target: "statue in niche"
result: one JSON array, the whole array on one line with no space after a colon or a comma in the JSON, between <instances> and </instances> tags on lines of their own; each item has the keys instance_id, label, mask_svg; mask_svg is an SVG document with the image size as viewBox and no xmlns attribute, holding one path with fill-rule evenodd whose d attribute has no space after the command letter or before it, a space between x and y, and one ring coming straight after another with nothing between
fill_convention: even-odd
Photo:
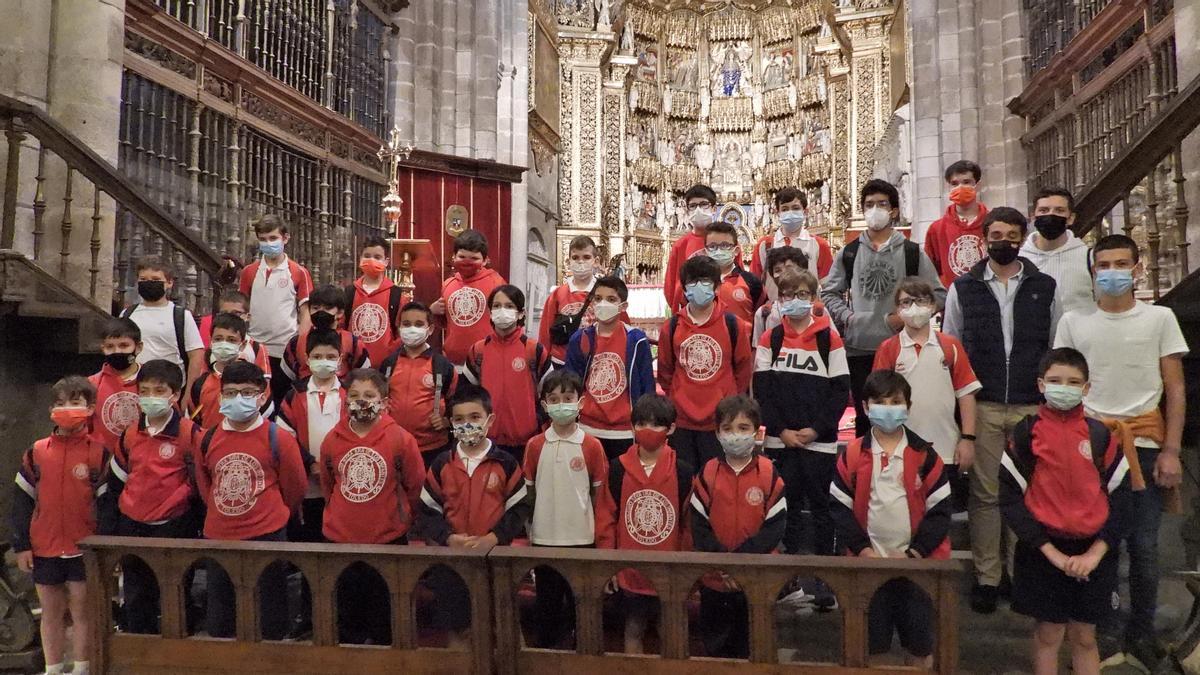
<instances>
[{"instance_id":1,"label":"statue in niche","mask_svg":"<svg viewBox=\"0 0 1200 675\"><path fill-rule=\"evenodd\" d=\"M658 78L658 58L657 47L651 45L643 47L638 57L638 78L645 81L657 82Z\"/></svg>"},{"instance_id":2,"label":"statue in niche","mask_svg":"<svg viewBox=\"0 0 1200 675\"><path fill-rule=\"evenodd\" d=\"M662 109L665 114L670 115L672 108L673 96L671 87L666 87L662 96Z\"/></svg>"},{"instance_id":3,"label":"statue in niche","mask_svg":"<svg viewBox=\"0 0 1200 675\"><path fill-rule=\"evenodd\" d=\"M713 64L710 79L713 96L730 96L745 95L749 77L745 71L744 64L754 51L748 41L740 41L732 44L718 43L710 48L710 58Z\"/></svg>"},{"instance_id":4,"label":"statue in niche","mask_svg":"<svg viewBox=\"0 0 1200 675\"><path fill-rule=\"evenodd\" d=\"M611 28L612 23L610 5L610 0L595 0L594 6L597 12L597 29L602 30L607 30Z\"/></svg>"},{"instance_id":5,"label":"statue in niche","mask_svg":"<svg viewBox=\"0 0 1200 675\"><path fill-rule=\"evenodd\" d=\"M665 167L672 166L675 162L675 157L673 145L668 139L659 139L657 144L658 156L660 163Z\"/></svg>"},{"instance_id":6,"label":"statue in niche","mask_svg":"<svg viewBox=\"0 0 1200 675\"><path fill-rule=\"evenodd\" d=\"M681 127L677 133L674 142L674 163L681 164L685 162L692 157L696 143L692 131L689 127Z\"/></svg>"},{"instance_id":7,"label":"statue in niche","mask_svg":"<svg viewBox=\"0 0 1200 675\"><path fill-rule=\"evenodd\" d=\"M637 228L639 229L652 231L658 229L657 222L657 213L656 204L653 195L649 193L641 193L642 204L639 216L637 222Z\"/></svg>"},{"instance_id":8,"label":"statue in niche","mask_svg":"<svg viewBox=\"0 0 1200 675\"><path fill-rule=\"evenodd\" d=\"M714 160L712 147L706 139L703 139L695 145L694 154L695 161L697 166L704 171L710 171L713 167Z\"/></svg>"},{"instance_id":9,"label":"statue in niche","mask_svg":"<svg viewBox=\"0 0 1200 675\"><path fill-rule=\"evenodd\" d=\"M766 142L762 140L757 140L751 143L751 166L756 169L760 169L765 166L767 157L767 149Z\"/></svg>"},{"instance_id":10,"label":"statue in niche","mask_svg":"<svg viewBox=\"0 0 1200 675\"><path fill-rule=\"evenodd\" d=\"M636 110L639 100L639 95L637 87L631 87L629 94L629 110Z\"/></svg>"},{"instance_id":11,"label":"statue in niche","mask_svg":"<svg viewBox=\"0 0 1200 675\"><path fill-rule=\"evenodd\" d=\"M631 163L635 162L639 159L641 155L639 142L637 137L631 134L627 136L625 141L626 147L625 151L627 161Z\"/></svg>"},{"instance_id":12,"label":"statue in niche","mask_svg":"<svg viewBox=\"0 0 1200 675\"><path fill-rule=\"evenodd\" d=\"M743 153L744 149L741 142L734 138L727 140L722 148L718 168L719 180L713 180L718 184L724 186L740 186L743 182L742 167Z\"/></svg>"},{"instance_id":13,"label":"statue in niche","mask_svg":"<svg viewBox=\"0 0 1200 675\"><path fill-rule=\"evenodd\" d=\"M768 91L785 86L791 81L793 61L793 55L791 50L786 50L769 54L764 59L763 91Z\"/></svg>"},{"instance_id":14,"label":"statue in niche","mask_svg":"<svg viewBox=\"0 0 1200 675\"><path fill-rule=\"evenodd\" d=\"M710 98L708 88L703 88L700 93L700 119L706 119L709 117L710 103Z\"/></svg>"},{"instance_id":15,"label":"statue in niche","mask_svg":"<svg viewBox=\"0 0 1200 675\"><path fill-rule=\"evenodd\" d=\"M622 32L622 34L620 46L623 53L633 53L635 47L633 30L630 24L627 20Z\"/></svg>"},{"instance_id":16,"label":"statue in niche","mask_svg":"<svg viewBox=\"0 0 1200 675\"><path fill-rule=\"evenodd\" d=\"M697 56L693 53L679 54L672 70L671 79L670 83L673 88L690 91L695 91L697 82Z\"/></svg>"}]
</instances>

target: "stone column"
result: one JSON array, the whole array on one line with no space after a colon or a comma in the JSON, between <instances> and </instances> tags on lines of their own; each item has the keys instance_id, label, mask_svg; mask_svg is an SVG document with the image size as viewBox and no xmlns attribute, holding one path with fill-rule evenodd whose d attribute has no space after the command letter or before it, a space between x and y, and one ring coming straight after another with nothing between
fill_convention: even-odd
<instances>
[{"instance_id":1,"label":"stone column","mask_svg":"<svg viewBox=\"0 0 1200 675\"><path fill-rule=\"evenodd\" d=\"M603 126L604 150L604 167L602 213L602 230L607 241L600 244L606 248L606 260L624 252L625 237L632 228L631 215L625 207L628 199L626 183L621 179L626 162L625 153L625 142L628 120L626 82L630 68L637 65L637 57L630 54L613 55L610 61L608 77L604 84L603 97L604 122Z\"/></svg>"},{"instance_id":2,"label":"stone column","mask_svg":"<svg viewBox=\"0 0 1200 675\"><path fill-rule=\"evenodd\" d=\"M419 3L414 7L393 14L392 21L398 27L391 41L392 62L390 75L393 95L392 104L394 126L400 130L401 138L415 142L416 134L415 124L417 103L416 91L428 91L428 89L418 89L416 81L416 66L418 43L425 36L418 33L425 26L418 24L418 17L425 3Z\"/></svg>"},{"instance_id":3,"label":"stone column","mask_svg":"<svg viewBox=\"0 0 1200 675\"><path fill-rule=\"evenodd\" d=\"M1200 76L1200 50L1194 46L1194 37L1200 34L1200 0L1176 0L1174 10L1177 41L1176 55L1179 85L1181 89L1194 79ZM1189 210L1188 240L1191 245L1188 250L1189 271L1200 268L1200 195L1200 130L1195 130L1185 140L1182 147L1186 200Z\"/></svg>"},{"instance_id":4,"label":"stone column","mask_svg":"<svg viewBox=\"0 0 1200 675\"><path fill-rule=\"evenodd\" d=\"M503 88L507 93L505 107L501 109L500 116L511 121L511 129L503 143L509 163L529 167L528 104L528 14L524 6L518 5L510 10L505 22L505 28L501 33L507 44L505 51L512 63L504 62L510 73L505 75ZM524 179L512 186L512 206L510 244L510 283L528 291L527 258L530 222L529 213L529 181L534 172L526 171ZM517 76L511 76L511 68L516 68Z\"/></svg>"}]
</instances>

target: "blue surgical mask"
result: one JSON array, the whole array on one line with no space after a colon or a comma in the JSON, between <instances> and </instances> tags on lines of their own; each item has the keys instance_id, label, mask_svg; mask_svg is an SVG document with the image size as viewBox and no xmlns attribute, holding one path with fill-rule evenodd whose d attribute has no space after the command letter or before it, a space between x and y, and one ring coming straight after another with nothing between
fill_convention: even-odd
<instances>
[{"instance_id":1,"label":"blue surgical mask","mask_svg":"<svg viewBox=\"0 0 1200 675\"><path fill-rule=\"evenodd\" d=\"M781 316L788 317L798 318L810 315L813 304L811 300L805 300L797 298L780 302L779 309Z\"/></svg>"},{"instance_id":2,"label":"blue surgical mask","mask_svg":"<svg viewBox=\"0 0 1200 675\"><path fill-rule=\"evenodd\" d=\"M282 240L278 240L271 242L259 242L259 249L260 253L267 257L272 258L277 257L284 252L284 244Z\"/></svg>"},{"instance_id":3,"label":"blue surgical mask","mask_svg":"<svg viewBox=\"0 0 1200 675\"><path fill-rule=\"evenodd\" d=\"M787 234L794 234L800 231L804 226L806 222L806 214L802 211L787 211L779 214L779 218L782 230Z\"/></svg>"},{"instance_id":4,"label":"blue surgical mask","mask_svg":"<svg viewBox=\"0 0 1200 675\"><path fill-rule=\"evenodd\" d=\"M1082 387L1063 384L1046 383L1044 396L1049 406L1061 411L1069 411L1080 405L1084 396Z\"/></svg>"},{"instance_id":5,"label":"blue surgical mask","mask_svg":"<svg viewBox=\"0 0 1200 675\"><path fill-rule=\"evenodd\" d=\"M220 413L228 420L235 423L243 423L252 420L259 412L258 396L242 396L228 398L222 397L220 404Z\"/></svg>"},{"instance_id":6,"label":"blue surgical mask","mask_svg":"<svg viewBox=\"0 0 1200 675\"><path fill-rule=\"evenodd\" d=\"M715 297L715 293L712 283L707 282L696 282L689 284L685 287L685 296L689 303L698 307L705 307L712 303Z\"/></svg>"},{"instance_id":7,"label":"blue surgical mask","mask_svg":"<svg viewBox=\"0 0 1200 675\"><path fill-rule=\"evenodd\" d=\"M1096 276L1096 284L1099 291L1105 295L1112 296L1121 296L1128 292L1133 286L1133 273L1131 269L1106 269L1097 271Z\"/></svg>"},{"instance_id":8,"label":"blue surgical mask","mask_svg":"<svg viewBox=\"0 0 1200 675\"><path fill-rule=\"evenodd\" d=\"M719 266L723 267L733 262L735 255L733 249L727 249L707 248L706 251L709 257L711 257Z\"/></svg>"},{"instance_id":9,"label":"blue surgical mask","mask_svg":"<svg viewBox=\"0 0 1200 675\"><path fill-rule=\"evenodd\" d=\"M171 409L171 403L168 398L158 397L141 396L139 399L139 405L142 412L149 418L158 418L168 413Z\"/></svg>"},{"instance_id":10,"label":"blue surgical mask","mask_svg":"<svg viewBox=\"0 0 1200 675\"><path fill-rule=\"evenodd\" d=\"M871 424L886 433L893 433L907 422L909 413L907 406L898 405L871 404L867 412Z\"/></svg>"}]
</instances>

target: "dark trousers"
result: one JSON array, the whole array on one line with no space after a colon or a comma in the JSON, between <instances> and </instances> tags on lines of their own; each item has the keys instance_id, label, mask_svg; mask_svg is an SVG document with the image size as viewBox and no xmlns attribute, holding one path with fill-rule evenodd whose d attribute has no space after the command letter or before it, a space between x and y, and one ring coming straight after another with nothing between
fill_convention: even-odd
<instances>
[{"instance_id":1,"label":"dark trousers","mask_svg":"<svg viewBox=\"0 0 1200 675\"><path fill-rule=\"evenodd\" d=\"M722 456L723 451L715 431L702 431L677 428L670 438L670 445L676 451L678 460L689 465L696 474L700 473L708 460Z\"/></svg>"},{"instance_id":2,"label":"dark trousers","mask_svg":"<svg viewBox=\"0 0 1200 675\"><path fill-rule=\"evenodd\" d=\"M282 358L268 357L271 372L270 387L272 399L277 408L281 404L287 392L291 386L292 380L283 372L282 365Z\"/></svg>"},{"instance_id":3,"label":"dark trousers","mask_svg":"<svg viewBox=\"0 0 1200 675\"><path fill-rule=\"evenodd\" d=\"M1164 502L1163 490L1153 480L1153 469L1160 453L1159 449L1138 447L1137 452L1139 462L1146 479L1146 489L1132 493L1130 533L1124 541L1129 558L1128 582L1131 612L1122 634L1120 610L1116 609L1097 627L1100 634L1117 637L1124 635L1126 642L1155 638L1154 621L1156 612L1159 577L1158 558L1158 538Z\"/></svg>"},{"instance_id":4,"label":"dark trousers","mask_svg":"<svg viewBox=\"0 0 1200 675\"><path fill-rule=\"evenodd\" d=\"M276 562L266 567L258 581L261 600L260 608L262 637L266 640L281 640L286 636L288 623L287 608L287 573L284 564ZM207 625L209 636L223 638L234 637L236 632L236 598L232 581L226 571L218 564L211 563L207 565ZM266 541L279 542L286 541L285 529L250 540L255 541Z\"/></svg>"},{"instance_id":5,"label":"dark trousers","mask_svg":"<svg viewBox=\"0 0 1200 675\"><path fill-rule=\"evenodd\" d=\"M319 497L314 498L305 498L302 503L299 515L294 514L287 527L287 541L295 542L316 543L326 542L323 533L323 516L325 501Z\"/></svg>"},{"instance_id":6,"label":"dark trousers","mask_svg":"<svg viewBox=\"0 0 1200 675\"><path fill-rule=\"evenodd\" d=\"M122 560L123 602L117 622L123 632L138 634L156 634L160 632L160 591L158 581L150 567L139 558L131 556ZM194 531L188 528L195 523L188 514L159 525L152 525L135 521L121 514L118 521L116 535L121 536L175 538L191 538Z\"/></svg>"},{"instance_id":7,"label":"dark trousers","mask_svg":"<svg viewBox=\"0 0 1200 675\"><path fill-rule=\"evenodd\" d=\"M817 555L833 555L835 551L835 529L829 506L829 489L836 463L836 454L817 452L800 448L769 449L766 454L773 462L785 485L785 494L788 504L787 523L783 540L784 552L793 554L801 552L803 545L803 513L802 504L806 504L812 519L813 540L811 551Z\"/></svg>"},{"instance_id":8,"label":"dark trousers","mask_svg":"<svg viewBox=\"0 0 1200 675\"><path fill-rule=\"evenodd\" d=\"M605 454L610 464L623 454L634 445L634 440L630 438L611 439L605 438L598 438L605 452Z\"/></svg>"},{"instance_id":9,"label":"dark trousers","mask_svg":"<svg viewBox=\"0 0 1200 675\"><path fill-rule=\"evenodd\" d=\"M391 607L389 590L386 583L377 572L361 563L349 566L338 580L336 589L338 636L339 643L385 645L391 644ZM398 545L407 543L407 538L403 537L393 543Z\"/></svg>"},{"instance_id":10,"label":"dark trousers","mask_svg":"<svg viewBox=\"0 0 1200 675\"><path fill-rule=\"evenodd\" d=\"M745 594L741 592L724 592L714 590L702 585L700 591L699 624L706 657L745 659L749 655L748 604Z\"/></svg>"},{"instance_id":11,"label":"dark trousers","mask_svg":"<svg viewBox=\"0 0 1200 675\"><path fill-rule=\"evenodd\" d=\"M855 430L856 437L863 437L869 432L870 428L869 420L863 408L862 394L866 379L872 371L875 355L876 354L846 356L849 370L851 392L856 415Z\"/></svg>"},{"instance_id":12,"label":"dark trousers","mask_svg":"<svg viewBox=\"0 0 1200 675\"><path fill-rule=\"evenodd\" d=\"M445 565L435 565L424 574L420 581L433 593L433 622L435 627L441 630L460 632L469 628L471 624L471 612L470 591L461 577Z\"/></svg>"}]
</instances>

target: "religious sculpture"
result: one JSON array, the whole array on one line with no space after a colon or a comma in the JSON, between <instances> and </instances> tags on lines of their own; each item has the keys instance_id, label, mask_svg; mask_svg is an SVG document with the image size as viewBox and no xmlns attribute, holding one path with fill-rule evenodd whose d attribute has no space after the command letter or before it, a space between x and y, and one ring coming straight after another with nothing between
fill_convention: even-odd
<instances>
[{"instance_id":1,"label":"religious sculpture","mask_svg":"<svg viewBox=\"0 0 1200 675\"><path fill-rule=\"evenodd\" d=\"M716 43L710 46L710 59L714 65L710 75L711 88L714 95L725 96L736 96L745 94L745 83L748 77L744 64L754 52L750 43L746 41L740 41L735 43Z\"/></svg>"},{"instance_id":2,"label":"religious sculpture","mask_svg":"<svg viewBox=\"0 0 1200 675\"><path fill-rule=\"evenodd\" d=\"M597 30L609 30L612 25L610 6L610 0L595 0L595 7L597 11Z\"/></svg>"}]
</instances>

